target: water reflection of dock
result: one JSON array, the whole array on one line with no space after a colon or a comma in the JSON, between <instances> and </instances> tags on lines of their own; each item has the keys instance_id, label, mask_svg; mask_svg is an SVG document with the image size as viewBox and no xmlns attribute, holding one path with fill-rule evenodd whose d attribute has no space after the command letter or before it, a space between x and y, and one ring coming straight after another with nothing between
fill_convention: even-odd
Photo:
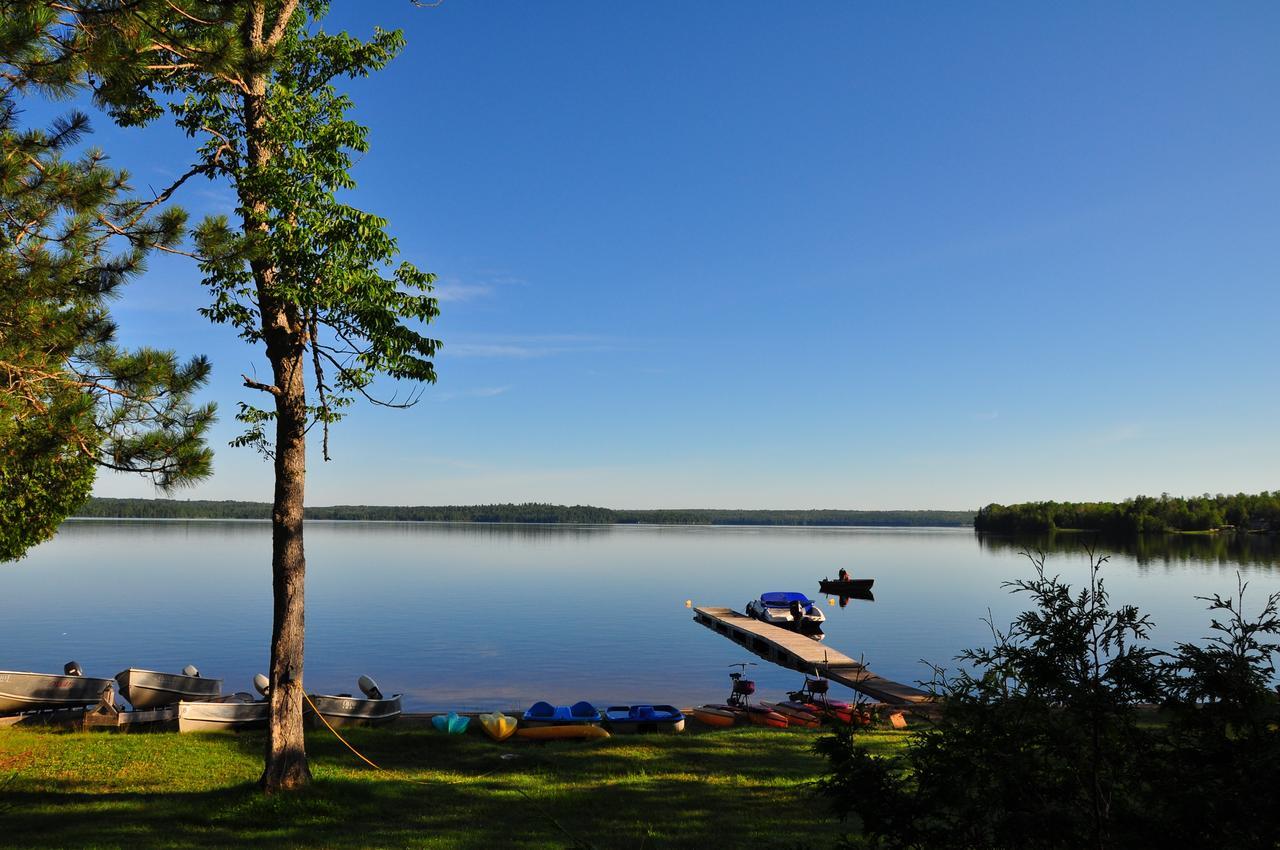
<instances>
[{"instance_id":1,"label":"water reflection of dock","mask_svg":"<svg viewBox=\"0 0 1280 850\"><path fill-rule=\"evenodd\" d=\"M884 703L894 705L912 705L931 700L927 693L911 686L891 681L871 672L867 667L842 653L797 633L765 623L728 608L707 606L693 608L695 621L730 639L768 661L807 673L817 671L828 678Z\"/></svg>"}]
</instances>

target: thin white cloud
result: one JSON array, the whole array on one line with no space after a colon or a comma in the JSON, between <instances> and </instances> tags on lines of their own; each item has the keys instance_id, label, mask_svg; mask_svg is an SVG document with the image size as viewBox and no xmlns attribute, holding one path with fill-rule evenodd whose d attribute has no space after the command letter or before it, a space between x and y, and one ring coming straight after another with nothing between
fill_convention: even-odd
<instances>
[{"instance_id":1,"label":"thin white cloud","mask_svg":"<svg viewBox=\"0 0 1280 850\"><path fill-rule=\"evenodd\" d=\"M465 398L491 398L504 394L510 390L511 386L500 386L496 387L478 387L455 391L448 391L430 394L431 398L443 401Z\"/></svg>"},{"instance_id":2,"label":"thin white cloud","mask_svg":"<svg viewBox=\"0 0 1280 850\"><path fill-rule=\"evenodd\" d=\"M441 283L436 283L433 287L433 295L441 302L463 302L488 296L493 293L493 287L485 283L464 283L456 281L449 281Z\"/></svg>"},{"instance_id":3,"label":"thin white cloud","mask_svg":"<svg viewBox=\"0 0 1280 850\"><path fill-rule=\"evenodd\" d=\"M468 342L464 341L448 341L441 353L443 357L480 358L532 359L561 354L615 350L617 345L605 338L587 335L562 334L558 335L546 335L493 337L483 341Z\"/></svg>"}]
</instances>

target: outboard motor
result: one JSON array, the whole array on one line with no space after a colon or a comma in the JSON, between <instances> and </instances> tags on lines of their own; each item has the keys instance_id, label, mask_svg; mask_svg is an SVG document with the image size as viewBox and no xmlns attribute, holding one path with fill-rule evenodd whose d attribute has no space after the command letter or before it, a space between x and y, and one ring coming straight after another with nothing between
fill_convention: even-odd
<instances>
[{"instance_id":1,"label":"outboard motor","mask_svg":"<svg viewBox=\"0 0 1280 850\"><path fill-rule=\"evenodd\" d=\"M263 674L259 673L254 676L253 683L255 688L261 695L265 697L268 695L270 688L270 683L268 678Z\"/></svg>"},{"instance_id":2,"label":"outboard motor","mask_svg":"<svg viewBox=\"0 0 1280 850\"><path fill-rule=\"evenodd\" d=\"M378 700L384 699L384 697L374 681L369 676L361 675L358 680L358 685L360 689L369 699Z\"/></svg>"},{"instance_id":3,"label":"outboard motor","mask_svg":"<svg viewBox=\"0 0 1280 850\"><path fill-rule=\"evenodd\" d=\"M64 674L70 676L83 676L82 668L80 666L76 661L73 660L68 662L64 665Z\"/></svg>"},{"instance_id":4,"label":"outboard motor","mask_svg":"<svg viewBox=\"0 0 1280 850\"><path fill-rule=\"evenodd\" d=\"M193 665L186 665L182 671L183 675L190 677L199 677L199 670Z\"/></svg>"}]
</instances>

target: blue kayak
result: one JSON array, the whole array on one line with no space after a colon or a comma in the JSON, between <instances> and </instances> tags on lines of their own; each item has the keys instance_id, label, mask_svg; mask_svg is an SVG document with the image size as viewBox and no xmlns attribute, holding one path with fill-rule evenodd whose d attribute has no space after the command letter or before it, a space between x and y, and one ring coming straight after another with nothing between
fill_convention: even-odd
<instances>
[{"instance_id":1,"label":"blue kayak","mask_svg":"<svg viewBox=\"0 0 1280 850\"><path fill-rule=\"evenodd\" d=\"M669 705L653 705L644 704L628 706L612 706L606 709L605 714L606 721L610 729L616 732L625 733L679 732L684 729L685 717L679 709Z\"/></svg>"},{"instance_id":2,"label":"blue kayak","mask_svg":"<svg viewBox=\"0 0 1280 850\"><path fill-rule=\"evenodd\" d=\"M469 725L470 717L466 716L459 716L456 712L451 712L446 715L437 715L432 717L431 721L434 727L439 731L449 734L461 734L465 733Z\"/></svg>"},{"instance_id":3,"label":"blue kayak","mask_svg":"<svg viewBox=\"0 0 1280 850\"><path fill-rule=\"evenodd\" d=\"M538 701L523 714L523 721L529 725L595 724L602 721L601 713L589 702L581 701L569 706L554 706L544 701Z\"/></svg>"}]
</instances>

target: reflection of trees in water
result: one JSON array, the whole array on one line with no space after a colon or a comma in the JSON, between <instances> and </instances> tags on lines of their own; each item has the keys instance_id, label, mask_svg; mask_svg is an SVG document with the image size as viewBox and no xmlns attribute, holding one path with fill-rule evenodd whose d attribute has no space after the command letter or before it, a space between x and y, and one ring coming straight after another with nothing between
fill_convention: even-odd
<instances>
[{"instance_id":1,"label":"reflection of trees in water","mask_svg":"<svg viewBox=\"0 0 1280 850\"><path fill-rule=\"evenodd\" d=\"M1141 566L1156 564L1173 565L1193 563L1214 563L1228 567L1244 565L1272 567L1280 565L1280 537L1268 534L1172 534L1113 537L1098 534L1062 532L1031 536L1015 536L976 534L980 548L997 552L1014 552L1040 550L1050 554L1057 553L1080 554L1086 545L1103 554L1118 554L1132 557Z\"/></svg>"}]
</instances>

